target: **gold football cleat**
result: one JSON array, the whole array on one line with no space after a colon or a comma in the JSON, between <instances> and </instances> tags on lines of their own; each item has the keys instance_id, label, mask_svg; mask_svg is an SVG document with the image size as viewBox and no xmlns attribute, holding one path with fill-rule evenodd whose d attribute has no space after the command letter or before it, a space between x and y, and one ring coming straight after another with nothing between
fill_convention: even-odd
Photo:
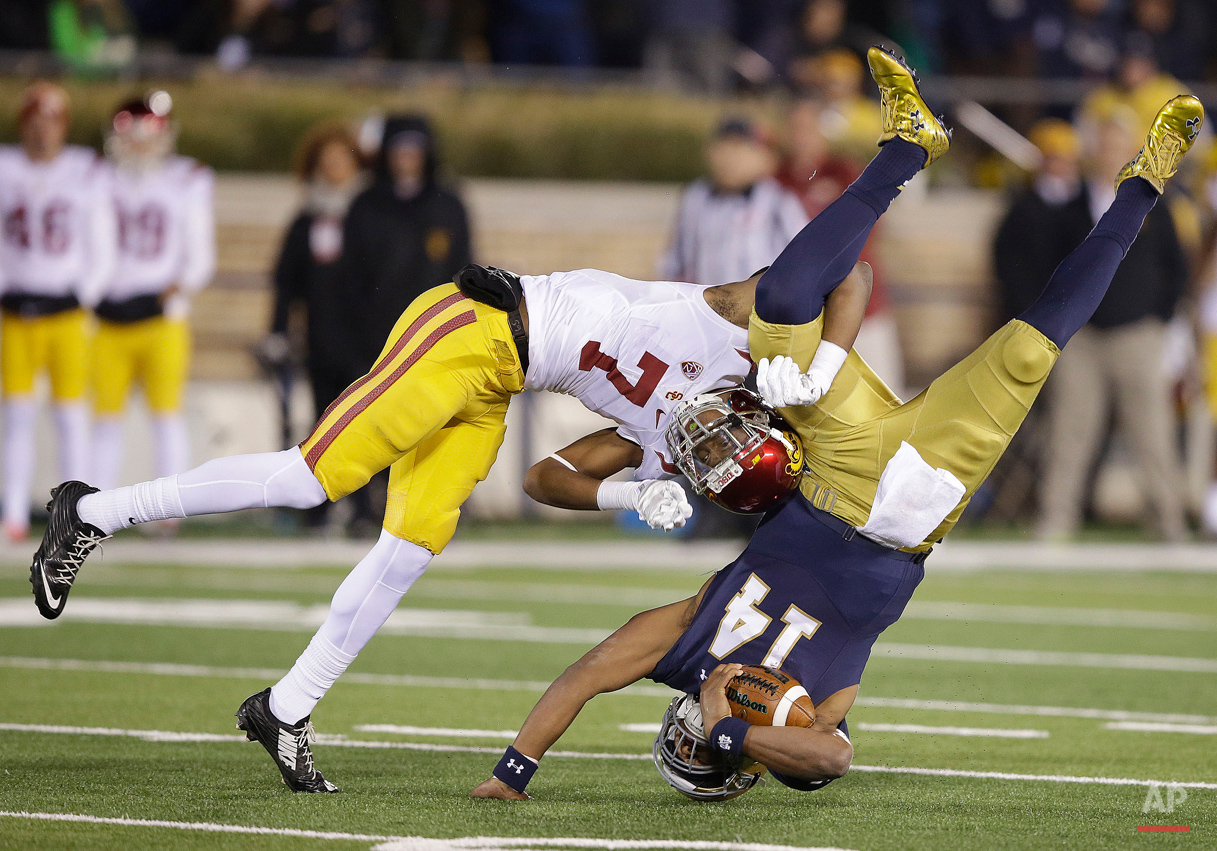
<instances>
[{"instance_id":1,"label":"gold football cleat","mask_svg":"<svg viewBox=\"0 0 1217 851\"><path fill-rule=\"evenodd\" d=\"M880 89L883 133L879 141L880 146L895 138L900 138L922 147L928 154L927 165L945 153L949 148L951 133L931 111L920 95L917 80L913 72L905 63L889 52L879 47L871 47L867 54L872 76Z\"/></svg>"},{"instance_id":2,"label":"gold football cleat","mask_svg":"<svg viewBox=\"0 0 1217 851\"><path fill-rule=\"evenodd\" d=\"M1203 124L1204 110L1200 101L1194 96L1176 96L1166 103L1158 113L1137 156L1121 170L1116 179L1116 188L1129 177L1140 177L1146 180L1159 194L1163 193L1166 181L1175 174L1182 158L1192 146L1199 134Z\"/></svg>"}]
</instances>

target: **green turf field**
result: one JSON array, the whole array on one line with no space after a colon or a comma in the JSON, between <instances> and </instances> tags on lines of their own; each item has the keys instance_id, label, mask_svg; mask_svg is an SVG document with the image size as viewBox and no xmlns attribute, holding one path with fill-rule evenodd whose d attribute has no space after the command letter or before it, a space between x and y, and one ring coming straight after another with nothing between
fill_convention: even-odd
<instances>
[{"instance_id":1,"label":"green turf field","mask_svg":"<svg viewBox=\"0 0 1217 851\"><path fill-rule=\"evenodd\" d=\"M49 625L36 617L25 570L0 570L0 849L408 849L420 851L499 847L723 848L746 843L891 851L910 849L1217 848L1217 574L1177 572L934 572L933 562L908 614L877 646L851 717L856 770L823 791L803 795L771 782L736 800L713 806L686 801L662 782L647 757L652 736L621 725L657 724L669 698L654 684L593 701L530 786L532 803L474 802L466 795L489 771L544 685L595 641L638 610L693 594L703 579L691 571L433 568L315 713L318 765L344 792L333 796L292 796L260 747L241 743L231 716L244 697L272 683L305 645L345 569L126 566L111 557L85 566L62 621ZM399 842L392 838L524 837L533 841ZM1189 826L1191 833L1139 834L1141 825ZM1103 783L1095 778L1192 783L1155 789L1144 782ZM90 820L38 819L30 814L71 814ZM410 726L410 733L363 729L371 725ZM264 833L226 832L228 826L269 829ZM1174 811L1145 810L1147 800Z\"/></svg>"}]
</instances>

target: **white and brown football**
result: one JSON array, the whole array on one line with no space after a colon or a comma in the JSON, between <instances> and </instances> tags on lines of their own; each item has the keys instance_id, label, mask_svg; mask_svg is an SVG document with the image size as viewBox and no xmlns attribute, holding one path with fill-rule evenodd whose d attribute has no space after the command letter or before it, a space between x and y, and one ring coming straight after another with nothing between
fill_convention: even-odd
<instances>
[{"instance_id":1,"label":"white and brown football","mask_svg":"<svg viewBox=\"0 0 1217 851\"><path fill-rule=\"evenodd\" d=\"M759 726L786 726L811 727L815 720L815 708L807 692L794 678L775 668L759 666L744 666L742 672L733 678L727 688L727 697L730 702L733 716Z\"/></svg>"}]
</instances>

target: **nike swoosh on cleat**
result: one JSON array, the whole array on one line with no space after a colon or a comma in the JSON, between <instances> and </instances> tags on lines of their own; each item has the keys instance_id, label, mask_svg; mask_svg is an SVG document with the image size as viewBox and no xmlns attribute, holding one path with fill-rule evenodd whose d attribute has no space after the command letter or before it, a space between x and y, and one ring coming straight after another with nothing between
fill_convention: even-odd
<instances>
[{"instance_id":1,"label":"nike swoosh on cleat","mask_svg":"<svg viewBox=\"0 0 1217 851\"><path fill-rule=\"evenodd\" d=\"M62 598L56 598L52 593L46 577L45 568L40 566L39 571L39 575L41 579L44 591L51 608L57 608Z\"/></svg>"},{"instance_id":2,"label":"nike swoosh on cleat","mask_svg":"<svg viewBox=\"0 0 1217 851\"><path fill-rule=\"evenodd\" d=\"M297 754L296 741L294 736L284 730L280 730L278 740L278 753L280 757L293 771L297 765Z\"/></svg>"}]
</instances>

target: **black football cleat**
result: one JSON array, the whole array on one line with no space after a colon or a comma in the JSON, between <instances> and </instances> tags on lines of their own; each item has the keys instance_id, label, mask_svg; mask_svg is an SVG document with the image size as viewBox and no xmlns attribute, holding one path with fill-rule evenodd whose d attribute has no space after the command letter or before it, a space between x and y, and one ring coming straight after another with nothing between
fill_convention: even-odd
<instances>
[{"instance_id":1,"label":"black football cleat","mask_svg":"<svg viewBox=\"0 0 1217 851\"><path fill-rule=\"evenodd\" d=\"M335 793L340 791L335 785L328 781L315 768L310 745L315 739L315 733L308 717L294 725L285 724L272 714L269 707L270 688L248 697L236 712L237 728L245 732L248 741L260 743L270 755L282 774L284 784L294 792L321 793Z\"/></svg>"},{"instance_id":2,"label":"black football cleat","mask_svg":"<svg viewBox=\"0 0 1217 851\"><path fill-rule=\"evenodd\" d=\"M100 543L110 537L96 527L81 520L77 511L77 504L81 497L99 490L80 481L67 481L53 489L47 507L50 517L40 545L33 558L30 578L38 611L47 619L55 619L63 612L68 595L83 561Z\"/></svg>"}]
</instances>

